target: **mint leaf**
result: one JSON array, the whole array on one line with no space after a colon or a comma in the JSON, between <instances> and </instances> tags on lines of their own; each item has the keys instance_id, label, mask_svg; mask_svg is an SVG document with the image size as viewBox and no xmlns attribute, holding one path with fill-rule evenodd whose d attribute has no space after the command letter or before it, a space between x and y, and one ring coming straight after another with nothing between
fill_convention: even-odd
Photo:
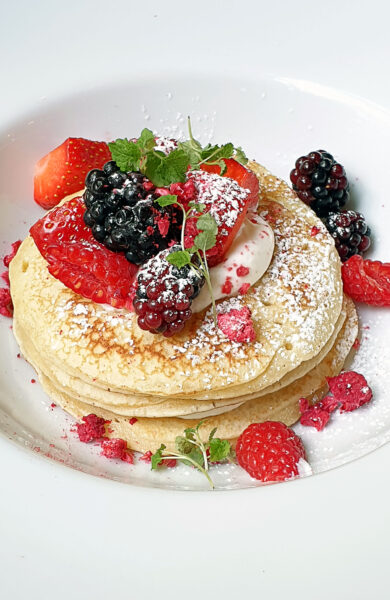
<instances>
[{"instance_id":1,"label":"mint leaf","mask_svg":"<svg viewBox=\"0 0 390 600\"><path fill-rule=\"evenodd\" d=\"M218 227L215 218L209 213L205 213L200 216L197 220L196 225L198 230L201 231L206 231L212 233L216 235L218 231Z\"/></svg>"},{"instance_id":2,"label":"mint leaf","mask_svg":"<svg viewBox=\"0 0 390 600\"><path fill-rule=\"evenodd\" d=\"M136 143L144 152L144 153L154 148L156 143L155 140L155 136L152 131L146 128L144 128L141 133Z\"/></svg>"},{"instance_id":3,"label":"mint leaf","mask_svg":"<svg viewBox=\"0 0 390 600\"><path fill-rule=\"evenodd\" d=\"M112 158L117 164L121 171L135 171L139 170L141 157L142 156L141 151L137 143L130 141L126 139L118 139L114 142L108 143Z\"/></svg>"},{"instance_id":4,"label":"mint leaf","mask_svg":"<svg viewBox=\"0 0 390 600\"><path fill-rule=\"evenodd\" d=\"M213 163L217 162L221 159L228 159L232 157L234 152L234 147L232 143L228 143L221 146L216 145L214 146L208 145L203 149L201 154L202 162Z\"/></svg>"},{"instance_id":5,"label":"mint leaf","mask_svg":"<svg viewBox=\"0 0 390 600\"><path fill-rule=\"evenodd\" d=\"M191 208L201 213L206 209L206 205L202 203L198 203L194 201L190 201L188 204L189 208Z\"/></svg>"},{"instance_id":6,"label":"mint leaf","mask_svg":"<svg viewBox=\"0 0 390 600\"><path fill-rule=\"evenodd\" d=\"M213 428L209 435L209 443L210 443L214 436L217 430L217 427Z\"/></svg>"},{"instance_id":7,"label":"mint leaf","mask_svg":"<svg viewBox=\"0 0 390 600\"><path fill-rule=\"evenodd\" d=\"M228 440L222 440L218 438L214 438L210 440L209 449L209 453L210 451L209 460L211 462L218 462L226 459L230 455L231 451L231 446Z\"/></svg>"},{"instance_id":8,"label":"mint leaf","mask_svg":"<svg viewBox=\"0 0 390 600\"><path fill-rule=\"evenodd\" d=\"M177 203L177 195L172 195L169 194L161 196L159 198L155 199L155 201L160 207L164 207Z\"/></svg>"},{"instance_id":9,"label":"mint leaf","mask_svg":"<svg viewBox=\"0 0 390 600\"><path fill-rule=\"evenodd\" d=\"M200 250L204 252L214 247L216 243L216 235L207 231L205 231L200 233L195 237L194 242L195 246Z\"/></svg>"},{"instance_id":10,"label":"mint leaf","mask_svg":"<svg viewBox=\"0 0 390 600\"><path fill-rule=\"evenodd\" d=\"M198 169L201 161L201 157L202 147L198 141L194 140L188 140L190 141L180 142L179 141L178 148L184 151L188 157L188 161L192 169Z\"/></svg>"},{"instance_id":11,"label":"mint leaf","mask_svg":"<svg viewBox=\"0 0 390 600\"><path fill-rule=\"evenodd\" d=\"M238 162L243 165L245 165L248 163L248 159L246 155L241 147L237 147L235 150L235 152L234 159Z\"/></svg>"},{"instance_id":12,"label":"mint leaf","mask_svg":"<svg viewBox=\"0 0 390 600\"><path fill-rule=\"evenodd\" d=\"M162 459L162 454L166 447L164 444L161 444L160 448L152 455L151 460L151 469L153 470L157 469Z\"/></svg>"},{"instance_id":13,"label":"mint leaf","mask_svg":"<svg viewBox=\"0 0 390 600\"><path fill-rule=\"evenodd\" d=\"M191 255L188 251L184 250L178 250L180 251L172 252L166 256L166 260L171 264L175 266L180 269L185 266L189 264L191 264Z\"/></svg>"},{"instance_id":14,"label":"mint leaf","mask_svg":"<svg viewBox=\"0 0 390 600\"><path fill-rule=\"evenodd\" d=\"M158 187L165 187L175 182L185 182L186 178L186 173L188 165L188 157L183 150L176 149L166 156L164 153L157 151L147 152L145 162L142 166L144 174L149 178L152 183Z\"/></svg>"},{"instance_id":15,"label":"mint leaf","mask_svg":"<svg viewBox=\"0 0 390 600\"><path fill-rule=\"evenodd\" d=\"M204 466L204 457L202 451L199 446L194 444L189 441L190 438L181 436L177 436L175 442L177 452L181 455L180 460L185 464L191 466L195 466L188 460L185 459L188 458L195 462L199 466L203 468Z\"/></svg>"}]
</instances>

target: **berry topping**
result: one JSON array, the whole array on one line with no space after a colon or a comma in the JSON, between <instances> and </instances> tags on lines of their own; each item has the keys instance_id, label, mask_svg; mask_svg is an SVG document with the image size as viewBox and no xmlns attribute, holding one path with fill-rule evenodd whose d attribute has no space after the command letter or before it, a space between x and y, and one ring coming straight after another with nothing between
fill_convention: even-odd
<instances>
[{"instance_id":1,"label":"berry topping","mask_svg":"<svg viewBox=\"0 0 390 600\"><path fill-rule=\"evenodd\" d=\"M4 265L8 268L11 261L15 256L22 242L19 240L16 241L11 244L11 252L7 255L4 257L3 261Z\"/></svg>"},{"instance_id":2,"label":"berry topping","mask_svg":"<svg viewBox=\"0 0 390 600\"><path fill-rule=\"evenodd\" d=\"M111 252L101 244L95 241L89 228L84 224L83 217L85 207L82 198L74 198L59 207L48 213L31 227L30 232L40 252L48 263L48 269L50 273L68 287L77 293L98 303L106 303L118 308L131 307L131 287L137 270L136 266L128 262L124 255Z\"/></svg>"},{"instance_id":3,"label":"berry topping","mask_svg":"<svg viewBox=\"0 0 390 600\"><path fill-rule=\"evenodd\" d=\"M318 150L310 153L297 159L295 167L290 174L290 178L294 189L301 200L307 204L321 217L325 216L332 211L336 212L345 205L349 198L349 185L343 166L335 161L332 155L323 150Z\"/></svg>"},{"instance_id":4,"label":"berry topping","mask_svg":"<svg viewBox=\"0 0 390 600\"><path fill-rule=\"evenodd\" d=\"M369 402L372 398L372 391L363 375L353 371L344 372L337 376L327 380L331 392L337 402L341 403L340 412L349 412L354 410Z\"/></svg>"},{"instance_id":5,"label":"berry topping","mask_svg":"<svg viewBox=\"0 0 390 600\"><path fill-rule=\"evenodd\" d=\"M250 424L238 438L236 448L236 454L239 465L247 471L251 477L266 482L284 481L298 475L298 463L300 459L305 459L305 450L301 440L292 429L279 422L268 421L263 423Z\"/></svg>"},{"instance_id":6,"label":"berry topping","mask_svg":"<svg viewBox=\"0 0 390 600\"><path fill-rule=\"evenodd\" d=\"M78 435L81 442L87 443L101 438L105 436L105 424L110 422L101 418L94 414L90 414L82 417L82 423L76 424L76 430Z\"/></svg>"},{"instance_id":7,"label":"berry topping","mask_svg":"<svg viewBox=\"0 0 390 600\"><path fill-rule=\"evenodd\" d=\"M104 457L112 459L119 459L123 461L128 463L133 464L133 455L127 448L127 444L125 440L118 438L113 438L111 439L105 439L101 442L102 454Z\"/></svg>"},{"instance_id":8,"label":"berry topping","mask_svg":"<svg viewBox=\"0 0 390 600\"><path fill-rule=\"evenodd\" d=\"M380 306L390 306L390 263L383 263L379 261L363 260L362 256L354 255L342 265L342 274L344 290L353 300L371 305Z\"/></svg>"},{"instance_id":9,"label":"berry topping","mask_svg":"<svg viewBox=\"0 0 390 600\"><path fill-rule=\"evenodd\" d=\"M92 233L95 239L114 252L123 251L127 259L131 262L138 265L143 263L166 247L172 239L178 239L180 235L181 211L175 206L161 207L153 201L159 196L155 192L155 187L145 176L138 172L121 172L115 162L111 161L103 165L103 170L95 169L89 172L85 180L86 190L83 197L87 209L84 216L85 224L92 229Z\"/></svg>"},{"instance_id":10,"label":"berry topping","mask_svg":"<svg viewBox=\"0 0 390 600\"><path fill-rule=\"evenodd\" d=\"M235 180L215 174L201 171L188 172L188 179L193 181L197 189L197 202L204 205L206 210L216 221L218 228L216 243L211 249L207 250L206 255L209 266L214 266L222 261L238 232L246 216L252 197L250 191L241 187ZM194 244L194 239L198 234L197 221L200 215L189 216L186 222L184 244L185 248L191 248Z\"/></svg>"},{"instance_id":11,"label":"berry topping","mask_svg":"<svg viewBox=\"0 0 390 600\"><path fill-rule=\"evenodd\" d=\"M150 331L152 333L162 333L165 337L169 337L179 332L184 328L185 322L192 316L191 305L192 301L199 293L205 282L204 276L188 265L179 268L169 263L166 258L169 254L180 250L181 246L173 246L169 249L163 250L155 257L151 259L140 269L137 279L138 285L133 305L138 318L138 324L141 329ZM196 268L196 257L192 257Z\"/></svg>"},{"instance_id":12,"label":"berry topping","mask_svg":"<svg viewBox=\"0 0 390 600\"><path fill-rule=\"evenodd\" d=\"M299 405L301 413L300 423L304 426L310 426L314 427L319 431L323 430L330 418L331 413L338 407L339 403L333 396L327 396L322 400L311 406L305 398L300 398Z\"/></svg>"},{"instance_id":13,"label":"berry topping","mask_svg":"<svg viewBox=\"0 0 390 600\"><path fill-rule=\"evenodd\" d=\"M362 255L370 246L370 237L371 233L369 228L366 223L363 215L357 212L350 210L346 210L339 212L331 212L324 220L325 225L335 241L336 248L343 262L352 256L356 254Z\"/></svg>"},{"instance_id":14,"label":"berry topping","mask_svg":"<svg viewBox=\"0 0 390 600\"><path fill-rule=\"evenodd\" d=\"M12 318L13 314L13 305L11 297L10 290L6 288L0 288L0 314L4 316Z\"/></svg>"},{"instance_id":15,"label":"berry topping","mask_svg":"<svg viewBox=\"0 0 390 600\"><path fill-rule=\"evenodd\" d=\"M35 168L34 181L34 200L45 209L53 208L66 196L83 189L86 175L93 168L102 168L105 162L111 159L111 154L106 143L78 138L68 138L65 142L40 159Z\"/></svg>"},{"instance_id":16,"label":"berry topping","mask_svg":"<svg viewBox=\"0 0 390 600\"><path fill-rule=\"evenodd\" d=\"M250 310L245 306L240 309L232 309L226 313L219 313L217 316L219 327L226 336L231 340L237 342L246 343L254 341L256 337Z\"/></svg>"},{"instance_id":17,"label":"berry topping","mask_svg":"<svg viewBox=\"0 0 390 600\"><path fill-rule=\"evenodd\" d=\"M250 170L235 160L233 159L224 159L226 166L226 171L222 176L233 179L238 183L241 188L249 190L248 205L249 208L256 208L258 203L259 195L259 182L257 176ZM201 169L210 173L220 174L220 167L217 165L201 164Z\"/></svg>"}]
</instances>

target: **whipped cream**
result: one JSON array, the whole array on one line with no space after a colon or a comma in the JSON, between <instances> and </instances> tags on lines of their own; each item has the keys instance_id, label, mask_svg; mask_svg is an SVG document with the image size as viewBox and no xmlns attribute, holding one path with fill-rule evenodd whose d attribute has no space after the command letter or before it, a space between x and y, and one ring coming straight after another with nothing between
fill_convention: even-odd
<instances>
[{"instance_id":1,"label":"whipped cream","mask_svg":"<svg viewBox=\"0 0 390 600\"><path fill-rule=\"evenodd\" d=\"M246 292L249 287L257 282L264 274L268 268L271 261L274 249L274 236L271 226L257 214L253 212L246 217L223 262L210 269L210 277L214 296L216 300ZM193 302L191 308L192 312L199 312L211 304L211 296L207 284L205 284L199 295Z\"/></svg>"}]
</instances>

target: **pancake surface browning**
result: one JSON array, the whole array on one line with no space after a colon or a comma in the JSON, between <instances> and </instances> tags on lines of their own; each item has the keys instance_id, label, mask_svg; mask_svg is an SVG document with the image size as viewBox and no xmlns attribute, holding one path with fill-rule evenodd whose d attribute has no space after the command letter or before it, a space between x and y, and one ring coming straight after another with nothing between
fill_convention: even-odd
<instances>
[{"instance_id":1,"label":"pancake surface browning","mask_svg":"<svg viewBox=\"0 0 390 600\"><path fill-rule=\"evenodd\" d=\"M234 404L241 398L258 397L261 392L317 355L335 332L341 311L342 291L339 259L330 236L312 211L297 199L290 188L258 165L250 163L259 177L262 194L260 212L273 227L276 239L274 258L267 272L246 296L227 300L218 305L220 310L246 305L252 310L257 338L253 344L232 343L213 325L210 312L196 314L181 334L169 339L142 331L138 328L134 314L114 310L82 298L64 286L48 273L45 262L30 237L25 240L10 267L11 289L15 310L15 318L20 330L28 333L40 357L41 369L45 373L45 364L62 374L62 383L67 387L66 378L75 378L82 383L104 391L117 392L128 396L128 407L160 404L165 400L195 401L205 402L205 406ZM103 402L115 410L115 396L108 395ZM313 225L321 231L315 236L310 235Z\"/></svg>"}]
</instances>

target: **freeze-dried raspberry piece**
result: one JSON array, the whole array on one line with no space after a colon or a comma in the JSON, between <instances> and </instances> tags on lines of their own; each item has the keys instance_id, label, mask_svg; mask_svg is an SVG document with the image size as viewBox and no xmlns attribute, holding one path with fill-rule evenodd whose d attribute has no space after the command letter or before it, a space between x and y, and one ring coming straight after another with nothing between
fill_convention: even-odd
<instances>
[{"instance_id":1,"label":"freeze-dried raspberry piece","mask_svg":"<svg viewBox=\"0 0 390 600\"><path fill-rule=\"evenodd\" d=\"M9 288L10 286L9 273L8 271L4 271L0 276L4 281Z\"/></svg>"},{"instance_id":2,"label":"freeze-dried raspberry piece","mask_svg":"<svg viewBox=\"0 0 390 600\"><path fill-rule=\"evenodd\" d=\"M238 342L250 342L255 340L256 336L251 316L251 312L248 307L245 306L240 309L232 309L226 313L221 313L217 315L218 323L220 329L230 340Z\"/></svg>"},{"instance_id":3,"label":"freeze-dried raspberry piece","mask_svg":"<svg viewBox=\"0 0 390 600\"><path fill-rule=\"evenodd\" d=\"M301 414L300 423L304 426L308 426L315 427L319 431L323 430L326 425L329 421L332 410L330 410L326 404L325 407L321 401L311 406L305 398L301 398L299 402ZM337 406L338 402L334 403L334 399L332 397L334 407L333 411Z\"/></svg>"},{"instance_id":4,"label":"freeze-dried raspberry piece","mask_svg":"<svg viewBox=\"0 0 390 600\"><path fill-rule=\"evenodd\" d=\"M0 314L7 317L11 317L12 319L13 313L13 306L11 297L9 289L4 288L0 288Z\"/></svg>"},{"instance_id":5,"label":"freeze-dried raspberry piece","mask_svg":"<svg viewBox=\"0 0 390 600\"><path fill-rule=\"evenodd\" d=\"M133 454L127 450L127 444L125 440L118 438L113 438L111 439L105 439L101 442L102 454L104 457L112 459L119 459L123 461L128 463L133 464Z\"/></svg>"},{"instance_id":6,"label":"freeze-dried raspberry piece","mask_svg":"<svg viewBox=\"0 0 390 600\"><path fill-rule=\"evenodd\" d=\"M138 459L140 460L149 463L151 462L152 453L150 450L146 452Z\"/></svg>"},{"instance_id":7,"label":"freeze-dried raspberry piece","mask_svg":"<svg viewBox=\"0 0 390 600\"><path fill-rule=\"evenodd\" d=\"M342 266L342 274L344 290L353 300L377 306L390 306L390 263L383 263L379 261L364 260L360 255L354 255L345 262Z\"/></svg>"},{"instance_id":8,"label":"freeze-dried raspberry piece","mask_svg":"<svg viewBox=\"0 0 390 600\"><path fill-rule=\"evenodd\" d=\"M3 261L4 265L8 268L11 261L14 257L16 255L17 251L21 244L21 240L18 240L13 243L12 243L11 247L12 249L10 253L4 257Z\"/></svg>"},{"instance_id":9,"label":"freeze-dried raspberry piece","mask_svg":"<svg viewBox=\"0 0 390 600\"><path fill-rule=\"evenodd\" d=\"M356 409L370 401L372 397L372 391L363 375L353 371L344 372L335 377L327 379L330 390L334 397L341 405L340 412L349 412Z\"/></svg>"},{"instance_id":10,"label":"freeze-dried raspberry piece","mask_svg":"<svg viewBox=\"0 0 390 600\"><path fill-rule=\"evenodd\" d=\"M83 423L76 424L77 433L81 442L87 443L101 438L105 436L105 424L110 422L99 417L95 414L90 414L82 417Z\"/></svg>"}]
</instances>

